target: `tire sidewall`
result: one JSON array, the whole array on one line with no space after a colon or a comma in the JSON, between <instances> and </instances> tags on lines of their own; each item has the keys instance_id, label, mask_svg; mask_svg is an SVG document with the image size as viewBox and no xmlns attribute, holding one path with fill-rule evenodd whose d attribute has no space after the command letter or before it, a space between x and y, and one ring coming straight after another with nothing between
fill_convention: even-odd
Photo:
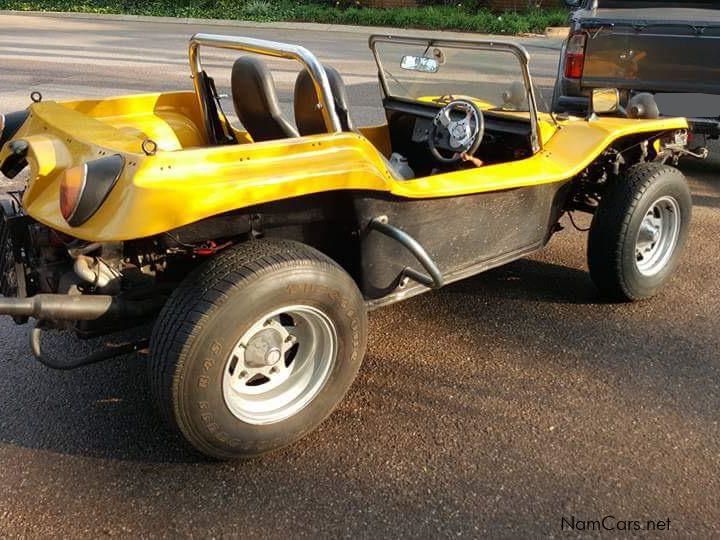
<instances>
[{"instance_id":1,"label":"tire sidewall","mask_svg":"<svg viewBox=\"0 0 720 540\"><path fill-rule=\"evenodd\" d=\"M668 168L665 172L657 177L648 187L632 210L632 215L622 240L621 261L621 272L624 277L625 285L632 296L640 298L651 296L669 279L678 266L682 252L688 237L692 211L692 202L687 185L680 171ZM679 231L677 241L672 254L664 267L657 274L650 276L642 274L637 267L636 260L636 242L641 225L647 213L655 202L664 196L672 197L678 204L680 211Z\"/></svg>"},{"instance_id":2,"label":"tire sidewall","mask_svg":"<svg viewBox=\"0 0 720 540\"><path fill-rule=\"evenodd\" d=\"M218 457L236 457L240 455L255 455L287 445L300 438L324 420L344 395L354 379L364 355L366 344L366 314L359 293L348 295L348 286L356 288L352 280L339 269L322 271L316 266L282 268L256 277L241 288L232 289L221 304L206 317L198 334L189 346L176 375L174 388L176 408L175 414L183 418L178 424L190 430L188 440L208 442L210 447L199 450ZM335 363L323 386L309 403L292 417L272 424L258 425L247 423L234 416L225 403L223 392L223 375L233 349L238 341L253 324L272 311L291 305L306 305L320 310L334 323L337 338Z\"/></svg>"}]
</instances>

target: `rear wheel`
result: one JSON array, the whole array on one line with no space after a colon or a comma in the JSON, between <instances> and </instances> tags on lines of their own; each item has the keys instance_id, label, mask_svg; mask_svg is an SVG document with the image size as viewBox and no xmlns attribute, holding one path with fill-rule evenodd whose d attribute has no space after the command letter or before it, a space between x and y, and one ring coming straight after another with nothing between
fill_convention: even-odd
<instances>
[{"instance_id":1,"label":"rear wheel","mask_svg":"<svg viewBox=\"0 0 720 540\"><path fill-rule=\"evenodd\" d=\"M166 420L196 449L209 456L222 459L253 456L282 447L295 441L310 431L329 415L352 383L365 353L367 327L366 312L362 297L351 277L332 261L312 248L293 242L260 240L241 245L224 253L193 274L175 291L160 315L151 342L150 378L155 399Z\"/></svg>"},{"instance_id":2,"label":"rear wheel","mask_svg":"<svg viewBox=\"0 0 720 540\"><path fill-rule=\"evenodd\" d=\"M592 279L603 294L611 299L623 301L635 301L653 296L671 277L678 264L681 253L687 239L692 210L692 201L687 183L682 173L673 167L652 163L645 163L631 167L624 177L609 186L593 219L588 242L588 261Z\"/></svg>"}]
</instances>

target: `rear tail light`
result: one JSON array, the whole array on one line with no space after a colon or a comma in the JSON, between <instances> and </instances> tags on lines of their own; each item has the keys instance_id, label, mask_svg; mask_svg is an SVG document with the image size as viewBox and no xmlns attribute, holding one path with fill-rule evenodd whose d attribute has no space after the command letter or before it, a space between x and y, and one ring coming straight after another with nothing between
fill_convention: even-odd
<instances>
[{"instance_id":1,"label":"rear tail light","mask_svg":"<svg viewBox=\"0 0 720 540\"><path fill-rule=\"evenodd\" d=\"M577 79L582 78L585 60L585 53L587 37L585 33L572 34L566 47L565 68L565 77L569 78Z\"/></svg>"},{"instance_id":2,"label":"rear tail light","mask_svg":"<svg viewBox=\"0 0 720 540\"><path fill-rule=\"evenodd\" d=\"M124 159L120 154L91 161L66 170L60 182L60 207L61 213L70 226L82 225L96 213L109 195L121 175L124 165Z\"/></svg>"},{"instance_id":3,"label":"rear tail light","mask_svg":"<svg viewBox=\"0 0 720 540\"><path fill-rule=\"evenodd\" d=\"M85 184L87 176L87 167L84 163L83 165L71 168L66 170L60 183L60 205L61 213L66 221L70 222L74 215L80 200Z\"/></svg>"}]
</instances>

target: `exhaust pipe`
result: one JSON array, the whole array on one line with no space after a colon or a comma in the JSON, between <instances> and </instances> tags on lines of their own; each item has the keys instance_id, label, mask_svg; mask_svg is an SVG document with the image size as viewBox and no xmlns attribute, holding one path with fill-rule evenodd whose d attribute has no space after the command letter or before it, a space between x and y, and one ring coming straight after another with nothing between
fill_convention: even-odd
<instances>
[{"instance_id":1,"label":"exhaust pipe","mask_svg":"<svg viewBox=\"0 0 720 540\"><path fill-rule=\"evenodd\" d=\"M0 315L7 315L19 318L33 317L39 321L30 333L30 342L33 355L42 363L51 368L61 370L69 370L114 358L126 354L148 348L149 341L145 339L135 342L115 344L94 352L87 357L61 360L50 358L43 354L41 347L41 335L46 321L67 320L65 321L95 320L104 317L116 319L136 319L145 317L160 310L164 302L162 298L132 301L106 295L80 295L41 294L28 298L8 298L0 297Z\"/></svg>"},{"instance_id":2,"label":"exhaust pipe","mask_svg":"<svg viewBox=\"0 0 720 540\"><path fill-rule=\"evenodd\" d=\"M145 316L159 309L162 305L162 300L154 299L138 301L130 301L107 295L80 295L40 294L29 298L0 298L0 315L7 315L15 317L32 317L39 320L68 320L72 321L87 320L95 320L105 316L116 318L132 318Z\"/></svg>"}]
</instances>

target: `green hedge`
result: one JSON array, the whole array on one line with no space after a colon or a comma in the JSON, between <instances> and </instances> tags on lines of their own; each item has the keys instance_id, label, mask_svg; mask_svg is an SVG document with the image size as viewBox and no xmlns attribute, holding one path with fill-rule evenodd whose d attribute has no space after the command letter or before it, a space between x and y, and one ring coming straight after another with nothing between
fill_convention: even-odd
<instances>
[{"instance_id":1,"label":"green hedge","mask_svg":"<svg viewBox=\"0 0 720 540\"><path fill-rule=\"evenodd\" d=\"M386 26L402 28L417 28L503 34L513 34L531 32L542 32L548 26L564 25L567 20L567 11L562 9L509 12L498 15L484 9L473 9L460 5L455 6L427 5L416 8L402 8L380 9L336 6L318 3L300 3L287 0L147 0L143 1L133 0L115 1L101 0L0 0L0 9L125 14L199 18L233 19L263 22L290 21L371 26Z\"/></svg>"}]
</instances>

